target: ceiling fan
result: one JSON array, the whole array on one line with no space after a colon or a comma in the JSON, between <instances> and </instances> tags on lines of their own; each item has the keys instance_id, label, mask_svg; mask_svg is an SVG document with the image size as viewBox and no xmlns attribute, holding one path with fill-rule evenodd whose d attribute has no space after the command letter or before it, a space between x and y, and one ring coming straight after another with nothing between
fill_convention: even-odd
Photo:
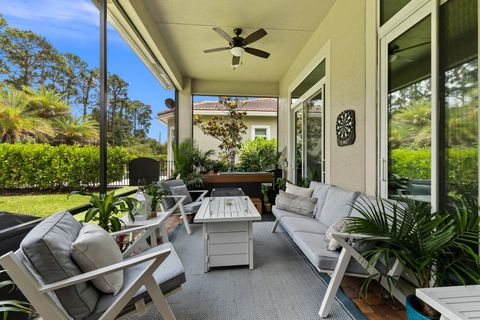
<instances>
[{"instance_id":1,"label":"ceiling fan","mask_svg":"<svg viewBox=\"0 0 480 320\"><path fill-rule=\"evenodd\" d=\"M389 62L393 62L398 60L400 62L412 62L415 60L414 59L401 55L400 53L416 48L424 46L430 44L430 41L426 41L428 42L424 42L413 45L408 47L402 48L400 48L400 46L396 44L389 46L388 54L388 58Z\"/></svg>"},{"instance_id":2,"label":"ceiling fan","mask_svg":"<svg viewBox=\"0 0 480 320\"><path fill-rule=\"evenodd\" d=\"M229 45L228 47L223 47L204 50L204 53L208 53L222 51L230 50L231 54L233 55L232 60L232 67L236 68L239 66L241 57L245 52L261 58L268 58L271 54L259 49L248 47L246 46L262 38L267 35L267 32L262 28L259 29L246 37L241 37L242 29L238 28L234 29L235 37L230 37L229 34L220 28L214 26L213 30L219 34L223 38L228 41Z\"/></svg>"}]
</instances>

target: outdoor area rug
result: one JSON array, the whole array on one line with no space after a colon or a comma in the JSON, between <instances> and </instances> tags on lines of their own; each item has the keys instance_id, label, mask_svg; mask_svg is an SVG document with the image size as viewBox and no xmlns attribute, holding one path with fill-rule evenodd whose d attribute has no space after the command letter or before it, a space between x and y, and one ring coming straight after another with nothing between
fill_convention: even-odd
<instances>
[{"instance_id":1,"label":"outdoor area rug","mask_svg":"<svg viewBox=\"0 0 480 320\"><path fill-rule=\"evenodd\" d=\"M202 225L192 224L192 235L186 234L183 225L179 225L172 236L171 240L185 268L187 280L180 291L167 298L177 320L211 320L215 319L268 320L282 319L289 320L319 320L318 311L327 288L329 276L318 272L306 259L280 229L275 233L270 233L273 222L257 222L253 224L254 236L254 270L249 270L248 266L221 268L211 268L208 273L203 273L203 254ZM329 319L366 319L351 301L339 289ZM128 320L139 320L162 319L155 308L151 306L144 315L131 316Z\"/></svg>"}]
</instances>

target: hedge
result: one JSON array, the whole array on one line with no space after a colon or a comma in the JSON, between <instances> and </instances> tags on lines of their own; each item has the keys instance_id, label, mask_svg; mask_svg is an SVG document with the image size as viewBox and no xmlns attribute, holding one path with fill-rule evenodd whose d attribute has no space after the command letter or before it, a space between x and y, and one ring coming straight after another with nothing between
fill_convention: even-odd
<instances>
[{"instance_id":1,"label":"hedge","mask_svg":"<svg viewBox=\"0 0 480 320\"><path fill-rule=\"evenodd\" d=\"M430 179L431 175L431 154L430 149L395 149L391 151L390 159L393 173L403 178L424 179ZM461 185L471 183L477 179L478 175L478 152L477 148L469 147L453 147L448 150L448 179L450 183Z\"/></svg>"},{"instance_id":2,"label":"hedge","mask_svg":"<svg viewBox=\"0 0 480 320\"><path fill-rule=\"evenodd\" d=\"M277 143L275 139L266 139L261 137L257 137L253 140L248 140L244 143L239 151L238 167L239 171L252 172L262 171L270 169L274 169L277 162Z\"/></svg>"},{"instance_id":3,"label":"hedge","mask_svg":"<svg viewBox=\"0 0 480 320\"><path fill-rule=\"evenodd\" d=\"M52 189L77 189L83 186L90 186L99 183L99 146L71 146L65 145L53 146L46 144L0 144L0 188L16 189L21 188ZM129 159L127 152L121 147L108 148L108 164L107 169L109 183L123 179L125 172L125 166Z\"/></svg>"}]
</instances>

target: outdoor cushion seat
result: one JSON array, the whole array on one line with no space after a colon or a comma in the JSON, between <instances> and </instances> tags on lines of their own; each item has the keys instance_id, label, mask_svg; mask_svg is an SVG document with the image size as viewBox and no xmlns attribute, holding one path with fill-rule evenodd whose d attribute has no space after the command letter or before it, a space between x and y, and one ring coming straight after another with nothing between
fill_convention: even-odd
<instances>
[{"instance_id":1,"label":"outdoor cushion seat","mask_svg":"<svg viewBox=\"0 0 480 320\"><path fill-rule=\"evenodd\" d=\"M284 216L281 221L283 227L292 238L293 234L297 232L305 232L325 235L326 231L327 231L328 227L313 219L306 219L299 217Z\"/></svg>"},{"instance_id":2,"label":"outdoor cushion seat","mask_svg":"<svg viewBox=\"0 0 480 320\"><path fill-rule=\"evenodd\" d=\"M186 281L185 272L182 264L171 243L166 243L147 250L134 256L137 257L154 252L155 251L166 249L171 249L171 252L165 260L155 272L153 275L163 294L167 294L172 291L180 287ZM110 294L101 294L94 310L85 320L94 320L98 319L117 297ZM124 283L122 289L119 293L120 294L126 289L145 268L150 262L146 262L127 269L124 272ZM145 303L150 302L150 297L144 286L142 286L134 297L126 306L119 315L120 316L135 310L135 302L141 299L145 299Z\"/></svg>"},{"instance_id":3,"label":"outdoor cushion seat","mask_svg":"<svg viewBox=\"0 0 480 320\"><path fill-rule=\"evenodd\" d=\"M312 190L313 188L312 198L317 198L317 203L314 212L314 216L320 215L321 212L326 198L328 190L332 187L332 185L326 184L319 182L315 181L311 181L309 186Z\"/></svg>"},{"instance_id":4,"label":"outdoor cushion seat","mask_svg":"<svg viewBox=\"0 0 480 320\"><path fill-rule=\"evenodd\" d=\"M303 232L295 232L292 237L295 243L301 250L312 264L316 267L322 270L334 270L338 261L340 251L331 251L327 250L327 244L325 240L325 236L322 234ZM351 259L347 268L347 272L359 274L367 274L364 268L355 260Z\"/></svg>"},{"instance_id":5,"label":"outdoor cushion seat","mask_svg":"<svg viewBox=\"0 0 480 320\"><path fill-rule=\"evenodd\" d=\"M24 256L34 271L47 284L66 279L75 276L80 275L82 272L72 258L70 252L72 243L76 240L82 226L69 212L60 212L45 219L32 229L23 240L20 246ZM84 282L57 290L56 294L62 305L74 319L82 319L93 311L98 300L99 296L99 291L95 288L91 282Z\"/></svg>"},{"instance_id":6,"label":"outdoor cushion seat","mask_svg":"<svg viewBox=\"0 0 480 320\"><path fill-rule=\"evenodd\" d=\"M347 217L351 214L352 210L352 206L360 192L354 192L331 186L328 190L320 215L316 214L315 219L327 226L333 225L341 219Z\"/></svg>"},{"instance_id":7,"label":"outdoor cushion seat","mask_svg":"<svg viewBox=\"0 0 480 320\"><path fill-rule=\"evenodd\" d=\"M172 193L171 188L173 187L180 186L186 184L180 179L172 179L170 180L161 181L160 183L160 187L167 192L167 194L171 195ZM176 201L172 198L164 197L162 201L166 207L166 208L170 208L174 206Z\"/></svg>"},{"instance_id":8,"label":"outdoor cushion seat","mask_svg":"<svg viewBox=\"0 0 480 320\"><path fill-rule=\"evenodd\" d=\"M280 220L284 217L297 217L302 219L306 219L307 221L311 221L312 218L310 217L298 214L288 211L280 209L278 209L275 205L273 206L272 207L272 213L274 214L276 218Z\"/></svg>"},{"instance_id":9,"label":"outdoor cushion seat","mask_svg":"<svg viewBox=\"0 0 480 320\"><path fill-rule=\"evenodd\" d=\"M190 202L192 203L184 204L183 207L186 213L193 213L198 212L199 209L202 203L200 202Z\"/></svg>"}]
</instances>

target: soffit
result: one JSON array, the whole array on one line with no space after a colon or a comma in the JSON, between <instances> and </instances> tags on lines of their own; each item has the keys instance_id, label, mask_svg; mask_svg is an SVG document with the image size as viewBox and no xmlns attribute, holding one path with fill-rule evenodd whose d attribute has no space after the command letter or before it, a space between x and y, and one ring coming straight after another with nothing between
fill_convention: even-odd
<instances>
[{"instance_id":1,"label":"soffit","mask_svg":"<svg viewBox=\"0 0 480 320\"><path fill-rule=\"evenodd\" d=\"M212 0L204 1L144 0L152 18L166 42L184 76L201 80L209 80L239 82L251 81L260 82L278 82L288 69L334 3L334 0L308 0L298 1L284 0L256 1L252 0L238 1ZM250 46L272 53L268 59L262 59L246 54L243 65L235 70L231 68L231 55L229 51L205 54L204 49L228 46L227 42L211 29L219 26L233 36L233 28L239 27L245 31L241 35L245 36L262 27L267 31L268 35Z\"/></svg>"}]
</instances>

